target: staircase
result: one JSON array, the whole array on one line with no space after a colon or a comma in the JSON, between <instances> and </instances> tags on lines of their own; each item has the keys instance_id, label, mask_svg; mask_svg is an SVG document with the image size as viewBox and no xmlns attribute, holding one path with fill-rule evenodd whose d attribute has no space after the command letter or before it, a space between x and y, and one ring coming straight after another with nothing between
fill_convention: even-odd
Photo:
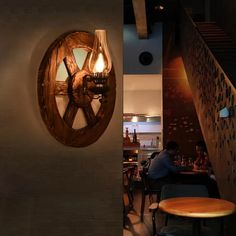
<instances>
[{"instance_id":1,"label":"staircase","mask_svg":"<svg viewBox=\"0 0 236 236\"><path fill-rule=\"evenodd\" d=\"M230 79L235 88L236 86L236 45L228 35L218 26L217 26L215 22L195 22L197 29L208 47L226 74Z\"/></svg>"},{"instance_id":2,"label":"staircase","mask_svg":"<svg viewBox=\"0 0 236 236\"><path fill-rule=\"evenodd\" d=\"M184 9L180 10L180 43L181 53L189 83L193 96L194 103L197 113L203 136L208 148L209 155L217 181L221 196L223 198L236 202L236 45L226 33L214 22L194 22ZM221 116L222 109L229 111L227 117Z\"/></svg>"}]
</instances>

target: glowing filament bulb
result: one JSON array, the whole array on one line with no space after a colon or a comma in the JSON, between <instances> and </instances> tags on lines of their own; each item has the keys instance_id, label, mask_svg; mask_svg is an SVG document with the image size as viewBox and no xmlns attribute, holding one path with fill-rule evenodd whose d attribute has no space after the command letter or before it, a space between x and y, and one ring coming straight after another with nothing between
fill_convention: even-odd
<instances>
[{"instance_id":1,"label":"glowing filament bulb","mask_svg":"<svg viewBox=\"0 0 236 236\"><path fill-rule=\"evenodd\" d=\"M99 73L103 72L104 68L105 68L104 57L102 53L99 53L98 56L97 60L94 67L94 73Z\"/></svg>"},{"instance_id":2,"label":"glowing filament bulb","mask_svg":"<svg viewBox=\"0 0 236 236\"><path fill-rule=\"evenodd\" d=\"M106 31L104 30L96 30L95 33L94 41L92 50L90 56L88 66L90 73L101 73L107 76L109 73L112 67L111 57L110 56L106 38Z\"/></svg>"}]
</instances>

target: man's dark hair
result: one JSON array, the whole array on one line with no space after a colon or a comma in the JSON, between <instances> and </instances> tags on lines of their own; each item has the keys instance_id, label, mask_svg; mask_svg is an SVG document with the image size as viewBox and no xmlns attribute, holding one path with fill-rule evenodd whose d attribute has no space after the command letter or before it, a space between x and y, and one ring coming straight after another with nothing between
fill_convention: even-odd
<instances>
[{"instance_id":1,"label":"man's dark hair","mask_svg":"<svg viewBox=\"0 0 236 236\"><path fill-rule=\"evenodd\" d=\"M169 150L177 150L179 147L180 146L176 143L178 142L172 141L168 141L166 145L166 149Z\"/></svg>"}]
</instances>

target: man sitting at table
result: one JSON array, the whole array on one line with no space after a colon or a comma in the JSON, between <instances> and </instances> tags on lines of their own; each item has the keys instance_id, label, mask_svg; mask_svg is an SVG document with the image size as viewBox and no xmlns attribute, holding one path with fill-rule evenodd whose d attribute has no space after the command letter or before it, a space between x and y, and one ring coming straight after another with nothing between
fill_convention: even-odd
<instances>
[{"instance_id":1,"label":"man sitting at table","mask_svg":"<svg viewBox=\"0 0 236 236\"><path fill-rule=\"evenodd\" d=\"M166 145L165 149L163 150L157 155L154 158L151 162L148 172L148 176L150 185L153 188L157 189L161 189L163 185L175 182L173 177L174 177L173 173L174 174L186 169L186 167L175 166L173 163L173 158L175 157L179 150L179 145L174 141L169 141Z\"/></svg>"}]
</instances>

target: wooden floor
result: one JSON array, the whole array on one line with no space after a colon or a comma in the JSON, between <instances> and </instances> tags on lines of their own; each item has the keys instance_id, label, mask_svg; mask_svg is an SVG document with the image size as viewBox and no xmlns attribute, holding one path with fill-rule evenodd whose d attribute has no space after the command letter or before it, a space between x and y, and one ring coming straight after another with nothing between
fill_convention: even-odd
<instances>
[{"instance_id":1,"label":"wooden floor","mask_svg":"<svg viewBox=\"0 0 236 236\"><path fill-rule=\"evenodd\" d=\"M124 196L127 211L128 211L127 217L125 219L124 223L123 236L153 236L151 214L148 209L149 205L149 199L147 195L146 200L146 204L144 214L144 219L142 223L140 219L141 195L141 190L136 188L134 192L134 196L133 209L128 210L128 203L127 196ZM192 228L191 222L185 219L176 218L172 218L169 222L165 232L170 233L167 235L180 236L192 236L191 230ZM219 219L211 219L206 222L207 226L203 228L202 236L220 236L220 226ZM156 224L157 232L164 229L165 216L163 212L158 211L157 216ZM183 226L184 230L180 232L171 234L177 228L173 225L178 225L176 224ZM231 236L229 231L225 226L224 236Z\"/></svg>"}]
</instances>

